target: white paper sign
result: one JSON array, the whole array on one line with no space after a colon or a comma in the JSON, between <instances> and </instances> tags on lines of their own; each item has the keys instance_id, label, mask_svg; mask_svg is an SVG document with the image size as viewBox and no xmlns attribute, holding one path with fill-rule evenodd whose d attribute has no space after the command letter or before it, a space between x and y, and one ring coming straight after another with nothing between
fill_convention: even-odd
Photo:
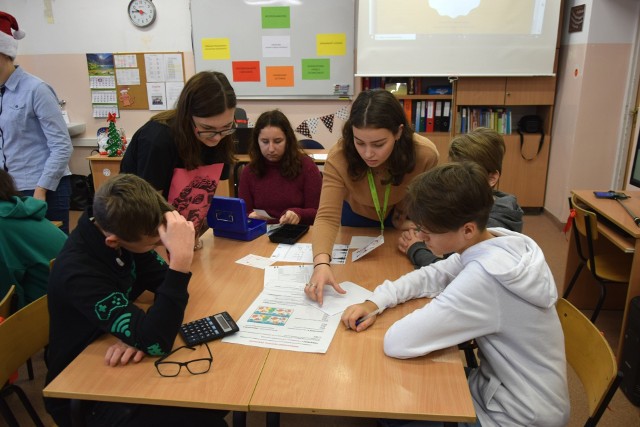
<instances>
[{"instance_id":1,"label":"white paper sign","mask_svg":"<svg viewBox=\"0 0 640 427\"><path fill-rule=\"evenodd\" d=\"M383 244L384 243L384 239L383 235L379 235L378 237L373 240L368 244L362 248L358 249L352 253L352 262L356 261Z\"/></svg>"}]
</instances>

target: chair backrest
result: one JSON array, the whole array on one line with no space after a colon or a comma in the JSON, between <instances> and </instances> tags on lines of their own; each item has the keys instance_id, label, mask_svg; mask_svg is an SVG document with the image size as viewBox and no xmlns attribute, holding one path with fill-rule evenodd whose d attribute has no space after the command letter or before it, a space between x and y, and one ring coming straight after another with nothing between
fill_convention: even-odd
<instances>
[{"instance_id":1,"label":"chair backrest","mask_svg":"<svg viewBox=\"0 0 640 427\"><path fill-rule=\"evenodd\" d=\"M0 366L0 384L5 384L9 377L33 355L46 346L49 341L49 315L47 303L47 294L12 314L4 322L0 323Z\"/></svg>"},{"instance_id":2,"label":"chair backrest","mask_svg":"<svg viewBox=\"0 0 640 427\"><path fill-rule=\"evenodd\" d=\"M324 149L323 145L317 141L312 139L303 139L298 141L299 145L304 149Z\"/></svg>"},{"instance_id":3,"label":"chair backrest","mask_svg":"<svg viewBox=\"0 0 640 427\"><path fill-rule=\"evenodd\" d=\"M9 317L12 313L14 309L15 303L14 304L15 298L14 299L16 289L15 285L11 285L5 296L0 301L0 317L5 319Z\"/></svg>"},{"instance_id":4,"label":"chair backrest","mask_svg":"<svg viewBox=\"0 0 640 427\"><path fill-rule=\"evenodd\" d=\"M570 207L575 211L574 224L575 229L582 235L593 240L598 240L597 217L596 213L589 210L582 206L580 202L577 200L574 194L570 199Z\"/></svg>"},{"instance_id":5,"label":"chair backrest","mask_svg":"<svg viewBox=\"0 0 640 427\"><path fill-rule=\"evenodd\" d=\"M246 112L243 108L237 107L236 106L234 117L234 119L238 128L244 128L248 127L248 117Z\"/></svg>"},{"instance_id":6,"label":"chair backrest","mask_svg":"<svg viewBox=\"0 0 640 427\"><path fill-rule=\"evenodd\" d=\"M587 397L589 413L589 419L586 425L596 425L620 383L623 375L618 370L616 359L608 343L602 334L588 318L574 306L564 298L559 298L556 307L564 334L566 358L569 364L577 374L584 388Z\"/></svg>"}]
</instances>

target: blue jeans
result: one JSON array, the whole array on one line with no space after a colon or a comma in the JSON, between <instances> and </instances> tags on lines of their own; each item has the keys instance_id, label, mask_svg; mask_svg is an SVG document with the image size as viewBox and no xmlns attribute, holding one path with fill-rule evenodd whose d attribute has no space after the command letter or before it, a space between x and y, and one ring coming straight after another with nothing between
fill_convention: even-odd
<instances>
[{"instance_id":1,"label":"blue jeans","mask_svg":"<svg viewBox=\"0 0 640 427\"><path fill-rule=\"evenodd\" d=\"M69 211L71 191L70 176L66 176L61 179L57 188L55 191L47 191L46 196L46 201L48 205L46 216L50 221L62 221L62 225L60 229L67 234L69 233ZM23 190L21 192L23 196L33 196L35 190Z\"/></svg>"}]
</instances>

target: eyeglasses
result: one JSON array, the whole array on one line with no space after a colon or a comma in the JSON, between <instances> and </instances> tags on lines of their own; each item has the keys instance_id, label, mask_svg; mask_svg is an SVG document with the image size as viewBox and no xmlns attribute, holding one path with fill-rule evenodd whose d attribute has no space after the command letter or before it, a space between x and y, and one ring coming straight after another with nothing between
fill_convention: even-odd
<instances>
[{"instance_id":1,"label":"eyeglasses","mask_svg":"<svg viewBox=\"0 0 640 427\"><path fill-rule=\"evenodd\" d=\"M207 343L204 343L209 354L209 358L200 358L185 362L166 361L166 359L180 350L183 349L195 350L195 347L185 346L181 346L155 361L154 364L159 374L164 377L177 377L182 367L185 366L189 373L193 375L198 375L206 373L209 371L213 360L212 354Z\"/></svg>"},{"instance_id":2,"label":"eyeglasses","mask_svg":"<svg viewBox=\"0 0 640 427\"><path fill-rule=\"evenodd\" d=\"M207 139L212 139L219 135L222 139L223 138L236 132L236 124L234 121L231 128L225 130L219 131L212 130L204 131L199 130L195 122L194 121L194 126L199 137Z\"/></svg>"}]
</instances>

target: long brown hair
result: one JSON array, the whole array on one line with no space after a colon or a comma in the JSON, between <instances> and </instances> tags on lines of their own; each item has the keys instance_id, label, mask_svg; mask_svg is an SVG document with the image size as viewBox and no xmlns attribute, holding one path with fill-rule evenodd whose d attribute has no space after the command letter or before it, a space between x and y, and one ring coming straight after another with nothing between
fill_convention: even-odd
<instances>
[{"instance_id":1,"label":"long brown hair","mask_svg":"<svg viewBox=\"0 0 640 427\"><path fill-rule=\"evenodd\" d=\"M288 179L292 179L298 176L302 169L301 155L304 155L300 149L292 127L288 119L285 114L278 110L273 110L262 113L256 121L252 134L251 142L249 146L250 163L249 165L252 171L259 177L265 176L266 168L266 161L260 150L259 143L259 135L263 128L270 127L277 127L285 134L285 150L282 158L280 171L282 176Z\"/></svg>"},{"instance_id":2,"label":"long brown hair","mask_svg":"<svg viewBox=\"0 0 640 427\"><path fill-rule=\"evenodd\" d=\"M377 89L362 91L353 103L348 120L343 125L341 141L348 164L348 172L352 180L356 181L364 177L368 167L355 148L353 131L353 127L360 129L368 128L379 129L388 129L394 136L403 125L403 130L393 149L387 161L388 169L390 176L390 182L394 185L399 185L402 181L405 174L410 172L414 169L416 161L416 151L413 139L413 130L405 115L403 108L394 95L385 90Z\"/></svg>"},{"instance_id":3,"label":"long brown hair","mask_svg":"<svg viewBox=\"0 0 640 427\"><path fill-rule=\"evenodd\" d=\"M150 119L166 124L171 128L179 156L187 170L192 170L202 165L201 154L202 144L197 138L193 129L193 116L202 117L212 117L223 113L227 110L236 107L237 102L235 93L226 76L222 73L214 71L204 71L196 74L189 79L182 90L177 102L175 109L160 113ZM224 151L225 163L231 163L233 159L233 136L229 135L223 138L217 147Z\"/></svg>"},{"instance_id":4,"label":"long brown hair","mask_svg":"<svg viewBox=\"0 0 640 427\"><path fill-rule=\"evenodd\" d=\"M15 184L12 177L9 173L2 169L0 169L0 200L8 200L15 196L20 197L21 193L16 189Z\"/></svg>"}]
</instances>

